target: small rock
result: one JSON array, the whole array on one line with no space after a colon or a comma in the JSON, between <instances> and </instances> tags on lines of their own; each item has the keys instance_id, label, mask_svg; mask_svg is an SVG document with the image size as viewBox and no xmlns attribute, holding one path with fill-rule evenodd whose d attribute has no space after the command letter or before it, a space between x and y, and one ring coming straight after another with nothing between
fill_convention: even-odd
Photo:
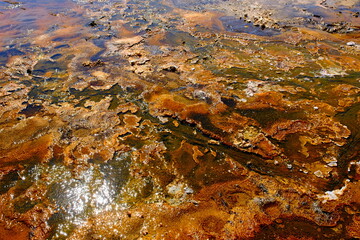
<instances>
[{"instance_id":1,"label":"small rock","mask_svg":"<svg viewBox=\"0 0 360 240\"><path fill-rule=\"evenodd\" d=\"M314 175L320 178L323 178L324 177L322 172L319 170L318 170L314 172Z\"/></svg>"},{"instance_id":2,"label":"small rock","mask_svg":"<svg viewBox=\"0 0 360 240\"><path fill-rule=\"evenodd\" d=\"M336 167L337 166L337 162L335 161L333 162L331 162L327 164L329 167Z\"/></svg>"},{"instance_id":3,"label":"small rock","mask_svg":"<svg viewBox=\"0 0 360 240\"><path fill-rule=\"evenodd\" d=\"M347 41L347 46L356 46L356 43L352 41L348 42Z\"/></svg>"},{"instance_id":4,"label":"small rock","mask_svg":"<svg viewBox=\"0 0 360 240\"><path fill-rule=\"evenodd\" d=\"M220 145L220 142L212 139L208 141L208 144L216 145Z\"/></svg>"},{"instance_id":5,"label":"small rock","mask_svg":"<svg viewBox=\"0 0 360 240\"><path fill-rule=\"evenodd\" d=\"M96 71L90 74L100 80L106 80L110 75L110 74L100 71Z\"/></svg>"},{"instance_id":6,"label":"small rock","mask_svg":"<svg viewBox=\"0 0 360 240\"><path fill-rule=\"evenodd\" d=\"M173 123L175 127L178 127L179 126L179 122L175 120L174 119Z\"/></svg>"},{"instance_id":7,"label":"small rock","mask_svg":"<svg viewBox=\"0 0 360 240\"><path fill-rule=\"evenodd\" d=\"M185 186L184 191L186 194L190 194L194 193L193 189L189 188L190 187L186 187Z\"/></svg>"}]
</instances>

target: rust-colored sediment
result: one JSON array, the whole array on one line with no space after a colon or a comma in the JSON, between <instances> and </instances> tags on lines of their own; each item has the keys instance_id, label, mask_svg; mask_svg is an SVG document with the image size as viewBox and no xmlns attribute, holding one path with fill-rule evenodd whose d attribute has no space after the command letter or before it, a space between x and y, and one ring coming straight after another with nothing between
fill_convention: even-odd
<instances>
[{"instance_id":1,"label":"rust-colored sediment","mask_svg":"<svg viewBox=\"0 0 360 240\"><path fill-rule=\"evenodd\" d=\"M291 4L281 0L269 6L268 1L244 1L239 5L237 1L157 1L85 1L57 3L0 2L0 239L73 239L77 240L100 239L279 239L283 240L352 239L360 238L360 166L359 162L360 88L359 5L354 1L297 1ZM342 6L341 13L335 8Z\"/></svg>"}]
</instances>

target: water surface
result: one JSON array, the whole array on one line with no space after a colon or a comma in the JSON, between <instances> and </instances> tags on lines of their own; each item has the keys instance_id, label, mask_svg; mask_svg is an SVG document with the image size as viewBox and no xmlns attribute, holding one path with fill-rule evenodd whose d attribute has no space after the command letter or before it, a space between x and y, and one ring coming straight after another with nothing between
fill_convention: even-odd
<instances>
[{"instance_id":1,"label":"water surface","mask_svg":"<svg viewBox=\"0 0 360 240\"><path fill-rule=\"evenodd\" d=\"M141 0L123 1L33 1L0 1L0 205L0 238L9 239L302 239L353 239L358 237L359 173L360 76L359 5L357 1L318 1L314 0L284 1L200 1Z\"/></svg>"}]
</instances>

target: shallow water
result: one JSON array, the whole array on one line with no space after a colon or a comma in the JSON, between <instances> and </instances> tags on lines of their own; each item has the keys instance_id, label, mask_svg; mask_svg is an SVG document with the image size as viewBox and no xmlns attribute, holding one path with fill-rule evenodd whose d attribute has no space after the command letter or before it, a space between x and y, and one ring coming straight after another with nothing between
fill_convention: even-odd
<instances>
[{"instance_id":1,"label":"shallow water","mask_svg":"<svg viewBox=\"0 0 360 240\"><path fill-rule=\"evenodd\" d=\"M0 206L0 239L341 239L353 239L360 237L358 216L360 167L359 162L360 86L359 3L355 1L331 1L299 0L290 4L286 1L207 1L134 0L130 1L34 1L19 2L0 1Z\"/></svg>"}]
</instances>

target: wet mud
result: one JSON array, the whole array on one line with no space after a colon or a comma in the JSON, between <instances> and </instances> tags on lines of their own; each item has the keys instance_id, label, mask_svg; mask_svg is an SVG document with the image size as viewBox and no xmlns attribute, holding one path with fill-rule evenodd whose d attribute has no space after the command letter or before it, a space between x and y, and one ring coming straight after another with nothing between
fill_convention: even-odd
<instances>
[{"instance_id":1,"label":"wet mud","mask_svg":"<svg viewBox=\"0 0 360 240\"><path fill-rule=\"evenodd\" d=\"M58 1L31 0L27 1L0 1L0 239L36 240L85 239L304 239L360 239L360 130L360 38L359 2L350 0L334 1L301 0L297 1L249 1L245 0L209 1L178 0Z\"/></svg>"}]
</instances>

